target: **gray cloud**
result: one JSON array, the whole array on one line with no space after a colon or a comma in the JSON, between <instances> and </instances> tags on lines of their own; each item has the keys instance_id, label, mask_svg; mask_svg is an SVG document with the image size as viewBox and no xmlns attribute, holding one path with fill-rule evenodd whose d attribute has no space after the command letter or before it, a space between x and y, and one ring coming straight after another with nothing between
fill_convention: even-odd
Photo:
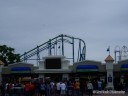
<instances>
[{"instance_id":1,"label":"gray cloud","mask_svg":"<svg viewBox=\"0 0 128 96\"><path fill-rule=\"evenodd\" d=\"M128 1L126 0L48 0L35 0L1 0L0 3L0 43L2 44L6 44L15 48L17 52L22 54L22 53L31 49L37 46L62 33L83 39L86 42L87 46L87 57L88 59L92 59L104 61L105 56L107 56L106 49L110 44L111 48L111 51L115 50L115 46L118 45L122 46L124 45L128 45L127 43L128 17ZM112 53L113 57L114 56L113 52ZM99 54L100 52L100 56L98 56Z\"/></svg>"}]
</instances>

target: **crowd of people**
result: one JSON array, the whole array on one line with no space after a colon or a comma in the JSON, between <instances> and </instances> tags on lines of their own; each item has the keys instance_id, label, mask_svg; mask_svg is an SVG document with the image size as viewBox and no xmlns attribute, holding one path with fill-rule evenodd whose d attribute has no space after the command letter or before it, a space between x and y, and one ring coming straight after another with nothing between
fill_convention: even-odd
<instances>
[{"instance_id":1,"label":"crowd of people","mask_svg":"<svg viewBox=\"0 0 128 96\"><path fill-rule=\"evenodd\" d=\"M87 80L89 81L83 81L81 82L80 80L68 81L63 80L59 81L52 81L52 79L47 80L43 80L35 79L37 80L32 80L25 82L13 81L15 82L1 82L0 86L0 90L1 92L0 96L20 96L18 95L23 96L83 96L83 94L89 94L89 96L92 96L93 92L93 90L102 90L103 86L102 80L101 82L100 80L98 81L93 80L95 81Z\"/></svg>"}]
</instances>

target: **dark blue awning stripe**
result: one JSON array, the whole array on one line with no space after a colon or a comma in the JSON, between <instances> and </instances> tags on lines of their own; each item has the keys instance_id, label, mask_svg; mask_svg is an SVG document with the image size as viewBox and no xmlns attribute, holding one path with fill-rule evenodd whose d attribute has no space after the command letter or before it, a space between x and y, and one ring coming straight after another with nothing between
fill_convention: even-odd
<instances>
[{"instance_id":1,"label":"dark blue awning stripe","mask_svg":"<svg viewBox=\"0 0 128 96\"><path fill-rule=\"evenodd\" d=\"M128 64L124 64L120 67L123 68L128 68Z\"/></svg>"},{"instance_id":2,"label":"dark blue awning stripe","mask_svg":"<svg viewBox=\"0 0 128 96\"><path fill-rule=\"evenodd\" d=\"M95 65L79 65L75 68L78 69L97 69L99 68Z\"/></svg>"},{"instance_id":3,"label":"dark blue awning stripe","mask_svg":"<svg viewBox=\"0 0 128 96\"><path fill-rule=\"evenodd\" d=\"M15 67L11 68L11 71L31 71L31 68L27 67Z\"/></svg>"}]
</instances>

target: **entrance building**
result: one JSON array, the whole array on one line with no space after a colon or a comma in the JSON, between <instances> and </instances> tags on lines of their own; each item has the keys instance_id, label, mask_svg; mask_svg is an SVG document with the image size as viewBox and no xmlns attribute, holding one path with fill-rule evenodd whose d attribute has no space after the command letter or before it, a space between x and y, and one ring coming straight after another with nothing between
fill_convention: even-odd
<instances>
[{"instance_id":1,"label":"entrance building","mask_svg":"<svg viewBox=\"0 0 128 96\"><path fill-rule=\"evenodd\" d=\"M71 72L72 74L72 69L69 68L69 64L70 64L69 60L68 60L63 56L47 56L46 58L45 56L41 62L40 60L39 69L35 70L35 73L39 74L39 78L43 78L44 79L48 77L52 78L51 79L56 81L57 79L57 81L60 80L69 80L70 76Z\"/></svg>"},{"instance_id":2,"label":"entrance building","mask_svg":"<svg viewBox=\"0 0 128 96\"><path fill-rule=\"evenodd\" d=\"M93 80L97 81L100 80L104 82L104 86L110 87L114 87L112 88L118 90L125 88L127 85L128 87L128 60L118 61L120 62L114 63L110 61L113 60L111 56L109 56L104 60L108 62L103 63L99 61L88 60L77 62L73 63L75 64L70 64L69 60L65 59L67 58L63 56L45 56L47 57L43 57L42 61L39 62L39 66L37 67L33 65L35 64L23 63L21 62L13 64L9 64L8 66L2 66L1 69L1 76L3 81L8 81L16 79L21 80L25 80L35 78L42 78L40 79L50 78L55 81L62 80L75 80L75 79L83 81L81 82L85 82L88 80Z\"/></svg>"}]
</instances>

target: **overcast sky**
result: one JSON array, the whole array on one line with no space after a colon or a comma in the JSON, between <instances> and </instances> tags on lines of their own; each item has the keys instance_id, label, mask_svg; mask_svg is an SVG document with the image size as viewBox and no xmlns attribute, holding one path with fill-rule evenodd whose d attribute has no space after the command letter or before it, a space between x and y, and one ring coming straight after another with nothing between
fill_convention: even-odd
<instances>
[{"instance_id":1,"label":"overcast sky","mask_svg":"<svg viewBox=\"0 0 128 96\"><path fill-rule=\"evenodd\" d=\"M23 53L32 49L38 45L39 45L53 38L58 35L63 34L83 39L86 43L87 51L86 55L86 59L91 60L95 60L99 61L104 62L104 60L107 56L108 54L107 49L109 45L110 47L111 55L112 55L114 59L114 53L115 47L118 45L121 49L124 45L128 47L128 0L0 0L0 44L2 45L4 44L11 47L15 48L16 53L18 53L23 54Z\"/></svg>"}]
</instances>

